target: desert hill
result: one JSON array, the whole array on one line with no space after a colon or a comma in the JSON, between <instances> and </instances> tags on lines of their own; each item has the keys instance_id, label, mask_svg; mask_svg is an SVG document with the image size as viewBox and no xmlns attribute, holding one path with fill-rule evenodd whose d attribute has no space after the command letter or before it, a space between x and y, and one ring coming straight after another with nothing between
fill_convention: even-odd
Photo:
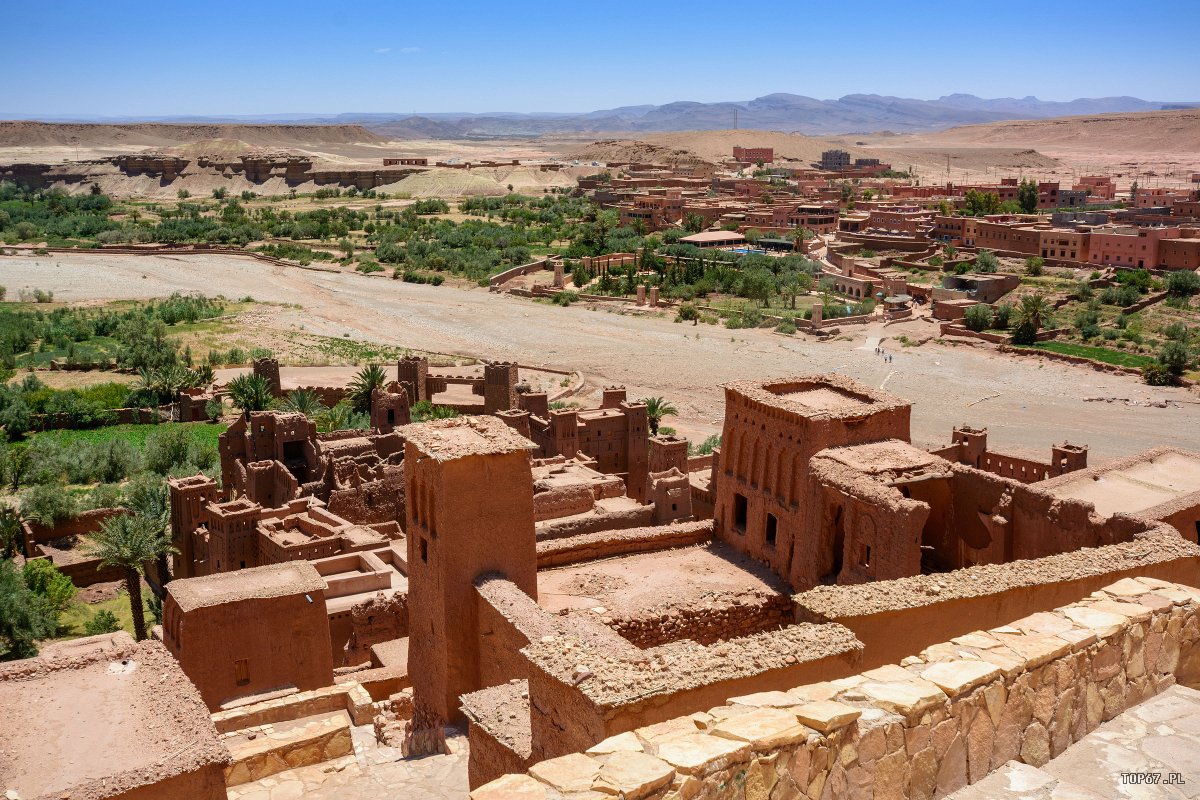
<instances>
[{"instance_id":1,"label":"desert hill","mask_svg":"<svg viewBox=\"0 0 1200 800\"><path fill-rule=\"evenodd\" d=\"M1092 147L1107 150L1121 150L1129 153L1174 151L1200 153L1200 109L1183 109L1177 110L1076 116L1036 120L1019 120L958 127L935 133L922 134L914 138L930 144L969 144L986 146L1003 145L1018 145L1032 147L1067 147L1073 149Z\"/></svg>"},{"instance_id":2,"label":"desert hill","mask_svg":"<svg viewBox=\"0 0 1200 800\"><path fill-rule=\"evenodd\" d=\"M148 123L114 124L48 123L30 121L0 121L0 147L39 147L56 146L79 147L125 147L138 148L183 145L212 140L230 140L242 142L255 147L272 148L301 147L326 144L381 143L387 140L357 125L180 124Z\"/></svg>"}]
</instances>

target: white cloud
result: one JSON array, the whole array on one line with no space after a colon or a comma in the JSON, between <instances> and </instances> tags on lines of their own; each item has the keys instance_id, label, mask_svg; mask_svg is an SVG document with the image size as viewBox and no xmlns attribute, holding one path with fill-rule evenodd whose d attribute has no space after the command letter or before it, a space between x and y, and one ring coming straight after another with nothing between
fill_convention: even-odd
<instances>
[{"instance_id":1,"label":"white cloud","mask_svg":"<svg viewBox=\"0 0 1200 800\"><path fill-rule=\"evenodd\" d=\"M377 54L382 54L390 52L393 48L387 47L383 48L378 48L373 51Z\"/></svg>"},{"instance_id":2,"label":"white cloud","mask_svg":"<svg viewBox=\"0 0 1200 800\"><path fill-rule=\"evenodd\" d=\"M412 46L404 47L400 49L400 53L410 54L417 53L421 52L421 48Z\"/></svg>"}]
</instances>

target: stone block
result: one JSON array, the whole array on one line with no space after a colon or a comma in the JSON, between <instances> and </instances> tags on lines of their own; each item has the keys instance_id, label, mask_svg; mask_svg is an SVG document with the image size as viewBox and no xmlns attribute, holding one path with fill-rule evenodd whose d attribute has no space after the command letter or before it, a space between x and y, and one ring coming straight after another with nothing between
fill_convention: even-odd
<instances>
[{"instance_id":1,"label":"stone block","mask_svg":"<svg viewBox=\"0 0 1200 800\"><path fill-rule=\"evenodd\" d=\"M1099 638L1106 638L1122 630L1128 622L1128 618L1124 616L1094 609L1089 606L1070 606L1062 609L1062 613L1078 625L1093 630Z\"/></svg>"},{"instance_id":2,"label":"stone block","mask_svg":"<svg viewBox=\"0 0 1200 800\"><path fill-rule=\"evenodd\" d=\"M990 663L983 661L957 660L936 663L921 672L921 677L944 691L948 697L953 698L965 693L976 687L1000 678L1001 670Z\"/></svg>"},{"instance_id":3,"label":"stone block","mask_svg":"<svg viewBox=\"0 0 1200 800\"><path fill-rule=\"evenodd\" d=\"M862 712L848 705L834 701L827 701L809 702L794 709L796 715L803 724L822 733L828 733L851 724L861 716Z\"/></svg>"},{"instance_id":4,"label":"stone block","mask_svg":"<svg viewBox=\"0 0 1200 800\"><path fill-rule=\"evenodd\" d=\"M796 744L805 740L812 731L808 728L800 724L796 715L782 710L764 708L755 710L723 721L713 728L712 734L726 738L748 742L755 751L761 751Z\"/></svg>"},{"instance_id":5,"label":"stone block","mask_svg":"<svg viewBox=\"0 0 1200 800\"><path fill-rule=\"evenodd\" d=\"M864 684L859 690L874 703L884 709L911 718L945 702L947 698L943 692L933 684L923 680L914 679L906 681L896 681L885 683L872 682Z\"/></svg>"},{"instance_id":6,"label":"stone block","mask_svg":"<svg viewBox=\"0 0 1200 800\"><path fill-rule=\"evenodd\" d=\"M550 800L550 791L546 785L524 774L509 774L496 779L476 789L470 793L471 800Z\"/></svg>"},{"instance_id":7,"label":"stone block","mask_svg":"<svg viewBox=\"0 0 1200 800\"><path fill-rule=\"evenodd\" d=\"M657 756L682 773L701 775L728 768L734 764L741 763L749 760L751 755L750 743L744 741L712 735L697 734L668 741L658 747Z\"/></svg>"},{"instance_id":8,"label":"stone block","mask_svg":"<svg viewBox=\"0 0 1200 800\"><path fill-rule=\"evenodd\" d=\"M643 752L644 748L641 742L633 732L626 732L606 738L585 751L590 755L603 755L619 751L626 751Z\"/></svg>"},{"instance_id":9,"label":"stone block","mask_svg":"<svg viewBox=\"0 0 1200 800\"><path fill-rule=\"evenodd\" d=\"M588 791L600 773L600 762L588 756L578 753L574 753L538 763L530 767L529 774L538 780L563 793Z\"/></svg>"},{"instance_id":10,"label":"stone block","mask_svg":"<svg viewBox=\"0 0 1200 800\"><path fill-rule=\"evenodd\" d=\"M675 774L674 769L664 761L644 753L625 751L617 751L605 757L598 776L592 786L595 791L618 796L624 800L639 800L653 792L670 784Z\"/></svg>"}]
</instances>

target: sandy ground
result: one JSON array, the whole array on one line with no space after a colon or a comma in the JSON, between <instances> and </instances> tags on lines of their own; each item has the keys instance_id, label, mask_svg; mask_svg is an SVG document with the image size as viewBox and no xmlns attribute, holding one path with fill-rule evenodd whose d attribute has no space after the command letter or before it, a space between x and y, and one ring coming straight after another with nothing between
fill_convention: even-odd
<instances>
[{"instance_id":1,"label":"sandy ground","mask_svg":"<svg viewBox=\"0 0 1200 800\"><path fill-rule=\"evenodd\" d=\"M633 398L660 394L679 408L680 416L664 423L697 440L720 430L724 411L721 384L732 380L835 371L913 401L912 438L919 445L948 444L953 424L989 427L994 449L1047 457L1050 444L1065 439L1090 445L1093 464L1168 442L1200 450L1200 395L1183 389L1154 389L1133 378L1037 359L1012 359L980 348L927 345L910 349L884 341L895 360L886 364L867 342L871 338L933 332L931 323L846 328L851 341L818 342L761 331L675 324L669 316L624 315L577 305L564 308L475 289L414 285L383 278L272 266L247 258L224 256L136 256L56 255L0 257L0 279L13 297L21 287L51 289L61 301L157 297L181 290L302 305L302 309L283 307L274 312L274 326L407 347L580 370L587 378L580 400L593 402L604 385L623 384ZM1119 398L1119 402L1089 402L1087 398ZM1145 402L1167 400L1165 408L1146 406Z\"/></svg>"}]
</instances>

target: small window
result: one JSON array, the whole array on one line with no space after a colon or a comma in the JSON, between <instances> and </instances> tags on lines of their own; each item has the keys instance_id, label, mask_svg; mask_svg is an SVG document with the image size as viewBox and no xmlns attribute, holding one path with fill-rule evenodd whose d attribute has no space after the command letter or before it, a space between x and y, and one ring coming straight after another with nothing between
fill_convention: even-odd
<instances>
[{"instance_id":1,"label":"small window","mask_svg":"<svg viewBox=\"0 0 1200 800\"><path fill-rule=\"evenodd\" d=\"M250 680L248 668L248 660L244 659L234 660L235 681L237 686L244 686L249 684Z\"/></svg>"},{"instance_id":2,"label":"small window","mask_svg":"<svg viewBox=\"0 0 1200 800\"><path fill-rule=\"evenodd\" d=\"M860 566L864 568L870 568L871 552L871 545L864 545L862 552L862 556L860 560Z\"/></svg>"},{"instance_id":3,"label":"small window","mask_svg":"<svg viewBox=\"0 0 1200 800\"><path fill-rule=\"evenodd\" d=\"M748 512L748 507L747 498L741 494L735 493L734 498L734 527L744 534L745 531Z\"/></svg>"},{"instance_id":4,"label":"small window","mask_svg":"<svg viewBox=\"0 0 1200 800\"><path fill-rule=\"evenodd\" d=\"M766 520L766 531L765 536L766 544L771 547L775 547L777 542L777 533L778 521L775 515L768 513Z\"/></svg>"},{"instance_id":5,"label":"small window","mask_svg":"<svg viewBox=\"0 0 1200 800\"><path fill-rule=\"evenodd\" d=\"M240 568L242 569L246 568L246 564L245 560L241 560L243 561L240 561Z\"/></svg>"},{"instance_id":6,"label":"small window","mask_svg":"<svg viewBox=\"0 0 1200 800\"><path fill-rule=\"evenodd\" d=\"M423 537L420 541L420 556L423 563L428 563L428 542Z\"/></svg>"}]
</instances>

